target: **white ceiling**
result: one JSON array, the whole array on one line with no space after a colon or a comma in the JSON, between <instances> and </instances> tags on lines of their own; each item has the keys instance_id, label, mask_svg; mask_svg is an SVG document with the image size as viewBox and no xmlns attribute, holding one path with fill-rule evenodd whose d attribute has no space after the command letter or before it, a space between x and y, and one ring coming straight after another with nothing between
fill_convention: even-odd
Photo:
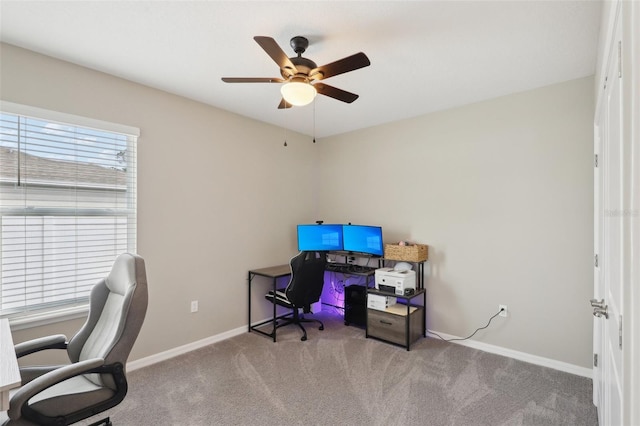
<instances>
[{"instance_id":1,"label":"white ceiling","mask_svg":"<svg viewBox=\"0 0 640 426\"><path fill-rule=\"evenodd\" d=\"M230 111L306 134L322 137L411 117L594 74L597 54L601 2L593 0L498 1L105 1L20 1L0 0L0 40L15 45L209 104ZM304 56L322 65L362 51L370 58L371 66L325 80L327 84L359 94L360 98L350 105L321 95L309 106L278 110L280 84L227 84L220 77L280 77L278 67L252 38L256 35L273 37L288 55L296 56L289 45L290 38L299 34L307 37L311 43Z\"/></svg>"}]
</instances>

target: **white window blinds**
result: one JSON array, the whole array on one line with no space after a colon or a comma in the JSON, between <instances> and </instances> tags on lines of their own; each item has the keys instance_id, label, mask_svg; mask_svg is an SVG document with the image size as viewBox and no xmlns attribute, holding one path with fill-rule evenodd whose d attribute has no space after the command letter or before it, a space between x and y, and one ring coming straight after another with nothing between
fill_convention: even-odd
<instances>
[{"instance_id":1,"label":"white window blinds","mask_svg":"<svg viewBox=\"0 0 640 426\"><path fill-rule=\"evenodd\" d=\"M124 251L136 252L136 151L137 129L11 104L3 102L0 113L0 315L18 314L68 304L85 303L93 285L108 274L116 256Z\"/></svg>"}]
</instances>

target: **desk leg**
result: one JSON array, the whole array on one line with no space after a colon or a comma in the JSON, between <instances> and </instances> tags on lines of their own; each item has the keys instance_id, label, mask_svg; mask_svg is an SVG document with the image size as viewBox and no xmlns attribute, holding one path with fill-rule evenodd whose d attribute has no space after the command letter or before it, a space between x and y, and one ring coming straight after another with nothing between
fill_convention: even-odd
<instances>
[{"instance_id":1,"label":"desk leg","mask_svg":"<svg viewBox=\"0 0 640 426\"><path fill-rule=\"evenodd\" d=\"M273 306L273 329L272 334L273 338L273 342L276 342L276 323L277 311L276 309L277 305L274 301ZM277 280L277 278L273 278L273 291L274 297L275 299Z\"/></svg>"},{"instance_id":2,"label":"desk leg","mask_svg":"<svg viewBox=\"0 0 640 426\"><path fill-rule=\"evenodd\" d=\"M251 272L249 272L248 275L248 331L250 334L251 330L251 287L252 277L253 279Z\"/></svg>"},{"instance_id":3,"label":"desk leg","mask_svg":"<svg viewBox=\"0 0 640 426\"><path fill-rule=\"evenodd\" d=\"M426 290L424 294L423 292L423 306L422 325L423 337L427 338L426 329L426 315L427 311L426 306Z\"/></svg>"},{"instance_id":4,"label":"desk leg","mask_svg":"<svg viewBox=\"0 0 640 426\"><path fill-rule=\"evenodd\" d=\"M406 350L408 351L410 350L411 338L410 340L411 334L410 336L411 329L410 325L411 321L410 314L411 303L411 299L407 299L409 300L406 300L407 306L406 326L405 332L406 334Z\"/></svg>"}]
</instances>

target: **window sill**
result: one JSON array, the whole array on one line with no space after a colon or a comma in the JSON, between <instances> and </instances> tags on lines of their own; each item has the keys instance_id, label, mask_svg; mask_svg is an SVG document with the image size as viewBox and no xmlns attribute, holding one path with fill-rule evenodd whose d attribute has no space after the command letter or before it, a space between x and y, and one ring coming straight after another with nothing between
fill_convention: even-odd
<instances>
[{"instance_id":1,"label":"window sill","mask_svg":"<svg viewBox=\"0 0 640 426\"><path fill-rule=\"evenodd\" d=\"M36 327L69 320L86 317L89 308L89 304L83 304L70 307L49 310L14 316L8 316L12 332L13 331L32 328Z\"/></svg>"}]
</instances>

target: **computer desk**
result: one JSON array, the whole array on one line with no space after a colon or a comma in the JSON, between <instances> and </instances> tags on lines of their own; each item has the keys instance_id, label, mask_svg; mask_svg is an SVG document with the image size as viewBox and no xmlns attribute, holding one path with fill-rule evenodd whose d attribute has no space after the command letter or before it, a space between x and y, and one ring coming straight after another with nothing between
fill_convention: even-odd
<instances>
[{"instance_id":1,"label":"computer desk","mask_svg":"<svg viewBox=\"0 0 640 426\"><path fill-rule=\"evenodd\" d=\"M21 378L11 333L8 319L0 319L0 411L5 411L9 409L9 394L10 390L20 386L21 382Z\"/></svg>"},{"instance_id":2,"label":"computer desk","mask_svg":"<svg viewBox=\"0 0 640 426\"><path fill-rule=\"evenodd\" d=\"M275 293L278 279L284 277L291 275L291 269L289 264L280 265L257 269L249 270L248 273L248 332L254 331L258 333L271 338L276 342L276 325L278 320L292 315L292 313L287 313L277 316L277 305L273 303L273 317L253 325L251 319L251 305L252 283L253 279L257 276L265 277L272 281L273 292ZM371 268L359 267L363 270L348 272L351 274L369 277L373 276L376 268L370 267ZM270 323L272 324L272 331L268 333L258 328ZM337 272L341 272L331 268L333 263L327 263L326 271Z\"/></svg>"}]
</instances>

